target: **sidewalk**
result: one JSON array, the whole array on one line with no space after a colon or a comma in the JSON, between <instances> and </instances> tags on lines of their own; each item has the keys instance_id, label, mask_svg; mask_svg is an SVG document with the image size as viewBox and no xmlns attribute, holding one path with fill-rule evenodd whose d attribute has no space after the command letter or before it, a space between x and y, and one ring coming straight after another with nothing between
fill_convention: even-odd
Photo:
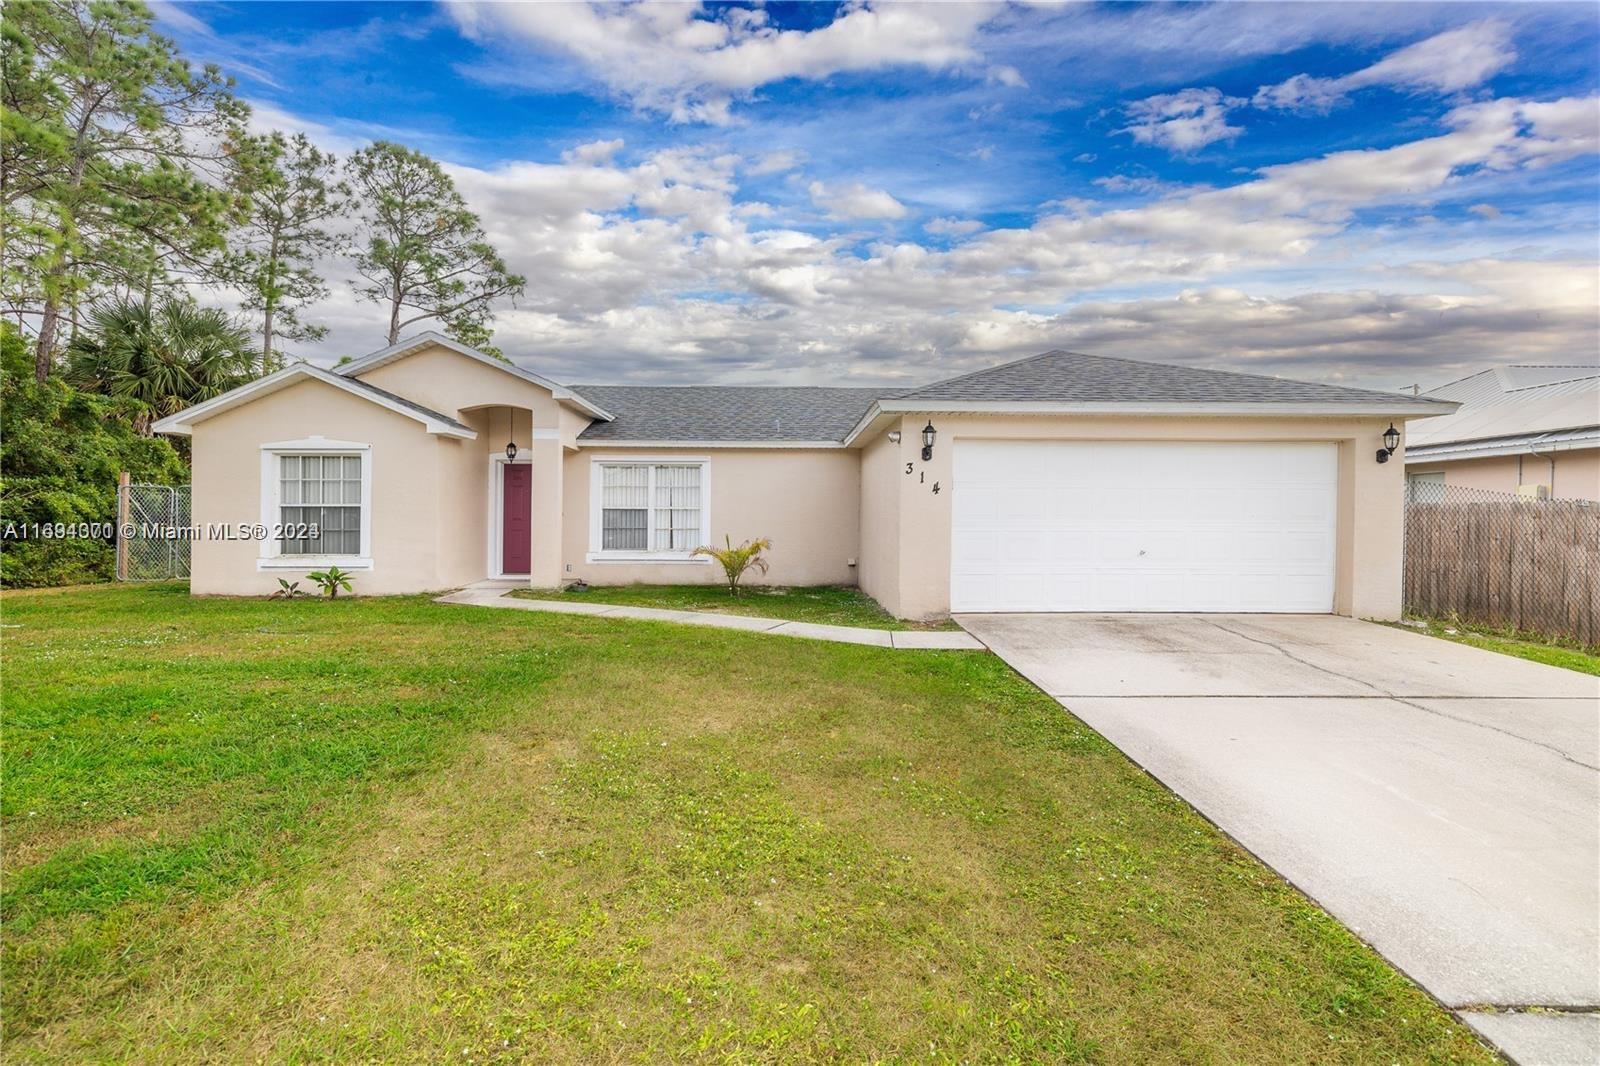
<instances>
[{"instance_id":1,"label":"sidewalk","mask_svg":"<svg viewBox=\"0 0 1600 1066\"><path fill-rule=\"evenodd\" d=\"M901 649L984 650L983 644L963 631L899 631L799 622L718 613L682 611L582 602L526 599L506 596L506 585L473 586L436 598L439 603L552 613L573 614L669 622L766 633L784 636Z\"/></svg>"}]
</instances>

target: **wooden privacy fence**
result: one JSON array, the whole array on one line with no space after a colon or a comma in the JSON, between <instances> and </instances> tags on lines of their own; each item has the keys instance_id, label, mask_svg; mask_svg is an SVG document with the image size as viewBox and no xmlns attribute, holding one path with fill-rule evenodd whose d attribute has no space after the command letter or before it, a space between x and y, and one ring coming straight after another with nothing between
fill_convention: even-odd
<instances>
[{"instance_id":1,"label":"wooden privacy fence","mask_svg":"<svg viewBox=\"0 0 1600 1066\"><path fill-rule=\"evenodd\" d=\"M1410 611L1428 616L1457 616L1463 621L1575 640L1590 648L1600 644L1600 504L1582 500L1537 500L1447 485L1415 484L1406 503L1404 578L1405 607Z\"/></svg>"}]
</instances>

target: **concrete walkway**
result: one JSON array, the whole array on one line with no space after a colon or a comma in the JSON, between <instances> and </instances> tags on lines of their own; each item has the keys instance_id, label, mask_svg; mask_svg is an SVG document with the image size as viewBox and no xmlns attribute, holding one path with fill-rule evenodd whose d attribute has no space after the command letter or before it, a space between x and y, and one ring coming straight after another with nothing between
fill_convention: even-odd
<instances>
[{"instance_id":1,"label":"concrete walkway","mask_svg":"<svg viewBox=\"0 0 1600 1066\"><path fill-rule=\"evenodd\" d=\"M436 598L436 602L527 611L671 622L715 628L732 629L817 640L858 644L898 649L983 650L984 644L963 631L900 631L788 621L775 619L708 612L680 611L596 603L518 598L506 594L514 585L488 582Z\"/></svg>"},{"instance_id":2,"label":"concrete walkway","mask_svg":"<svg viewBox=\"0 0 1600 1066\"><path fill-rule=\"evenodd\" d=\"M1600 1061L1600 679L1397 629L1335 616L1207 615L974 615L957 619L995 652L1352 929L1509 1056L1526 1066Z\"/></svg>"}]
</instances>

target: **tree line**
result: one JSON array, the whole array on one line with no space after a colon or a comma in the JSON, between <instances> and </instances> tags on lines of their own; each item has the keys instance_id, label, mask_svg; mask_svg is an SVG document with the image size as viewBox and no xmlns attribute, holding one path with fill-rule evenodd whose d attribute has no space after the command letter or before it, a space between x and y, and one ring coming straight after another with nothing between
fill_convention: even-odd
<instances>
[{"instance_id":1,"label":"tree line","mask_svg":"<svg viewBox=\"0 0 1600 1066\"><path fill-rule=\"evenodd\" d=\"M371 304L390 344L408 327L427 322L466 343L489 350L494 306L523 292L524 279L510 271L442 165L416 149L377 140L340 160L301 134L259 130L222 69L191 64L155 27L151 9L133 0L21 0L7 5L0 26L0 491L0 529L114 520L116 475L171 484L188 479L185 447L150 435L152 421L284 366L287 346L315 341L327 333L314 310L331 293L322 265L346 256L356 297ZM109 544L10 539L0 542L0 584L23 585L106 579L113 563Z\"/></svg>"},{"instance_id":2,"label":"tree line","mask_svg":"<svg viewBox=\"0 0 1600 1066\"><path fill-rule=\"evenodd\" d=\"M7 241L0 291L4 314L31 339L38 382L54 371L76 338L95 331L110 306L129 320L136 305L151 322L157 305L203 293L232 293L252 339L254 369L264 373L282 364L284 344L318 339L325 331L309 312L329 291L318 264L347 254L358 277L354 294L387 310L387 339L392 344L407 326L431 320L465 343L486 345L495 302L521 294L525 279L510 272L444 169L427 155L391 141L377 141L340 160L299 133L252 132L248 106L233 93L233 81L214 65L195 68L153 26L153 14L142 3L99 0L32 0L8 6L0 39L4 115L0 214Z\"/></svg>"}]
</instances>

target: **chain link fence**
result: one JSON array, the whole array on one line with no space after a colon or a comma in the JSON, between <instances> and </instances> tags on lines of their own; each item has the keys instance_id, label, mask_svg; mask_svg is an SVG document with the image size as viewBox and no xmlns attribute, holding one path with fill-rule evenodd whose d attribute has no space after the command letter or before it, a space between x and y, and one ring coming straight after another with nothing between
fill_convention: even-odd
<instances>
[{"instance_id":1,"label":"chain link fence","mask_svg":"<svg viewBox=\"0 0 1600 1066\"><path fill-rule=\"evenodd\" d=\"M119 535L117 541L117 578L126 581L160 580L189 577L190 572L191 486L126 483L118 486Z\"/></svg>"},{"instance_id":2,"label":"chain link fence","mask_svg":"<svg viewBox=\"0 0 1600 1066\"><path fill-rule=\"evenodd\" d=\"M1409 486L1405 512L1404 594L1407 611L1434 617L1456 617L1467 622L1572 640L1590 648L1600 645L1600 503L1570 499L1538 499L1421 481Z\"/></svg>"}]
</instances>

